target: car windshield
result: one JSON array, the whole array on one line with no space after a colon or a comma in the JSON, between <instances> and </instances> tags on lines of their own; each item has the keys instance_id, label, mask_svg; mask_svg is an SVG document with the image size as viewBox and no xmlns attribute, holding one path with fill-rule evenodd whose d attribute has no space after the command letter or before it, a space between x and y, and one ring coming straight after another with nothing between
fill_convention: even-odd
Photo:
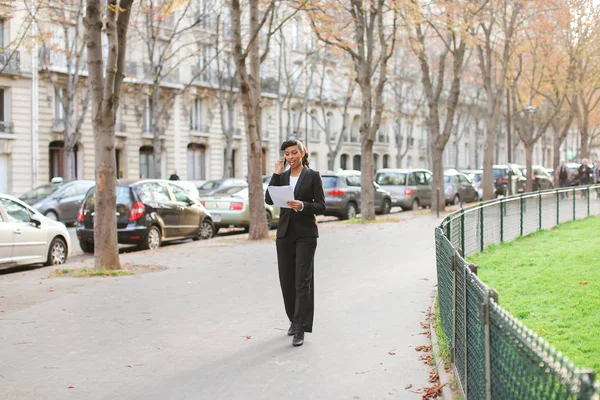
<instances>
[{"instance_id":1,"label":"car windshield","mask_svg":"<svg viewBox=\"0 0 600 400\"><path fill-rule=\"evenodd\" d=\"M232 196L233 195L241 197L243 197L247 194L248 190L247 187L237 186L232 186L234 187L229 187L223 188L216 190L210 194L228 195Z\"/></svg>"},{"instance_id":2,"label":"car windshield","mask_svg":"<svg viewBox=\"0 0 600 400\"><path fill-rule=\"evenodd\" d=\"M49 196L58 190L62 185L51 184L47 184L28 191L19 198L23 200L42 199Z\"/></svg>"},{"instance_id":3,"label":"car windshield","mask_svg":"<svg viewBox=\"0 0 600 400\"><path fill-rule=\"evenodd\" d=\"M335 176L322 176L322 179L323 185L325 189L329 189L333 188L337 186L337 177Z\"/></svg>"},{"instance_id":4,"label":"car windshield","mask_svg":"<svg viewBox=\"0 0 600 400\"><path fill-rule=\"evenodd\" d=\"M402 172L382 172L377 174L376 179L376 183L383 186L388 185L406 185L406 180L407 174Z\"/></svg>"},{"instance_id":5,"label":"car windshield","mask_svg":"<svg viewBox=\"0 0 600 400\"><path fill-rule=\"evenodd\" d=\"M498 168L494 168L493 171L493 178L496 179L502 177L503 177L507 174L506 173L505 169Z\"/></svg>"},{"instance_id":6,"label":"car windshield","mask_svg":"<svg viewBox=\"0 0 600 400\"><path fill-rule=\"evenodd\" d=\"M128 205L129 207L133 206L134 200L130 187L126 186L117 186L116 188L117 200L117 205ZM95 207L95 189L92 189L92 193L88 197L84 205L84 211L94 211Z\"/></svg>"}]
</instances>

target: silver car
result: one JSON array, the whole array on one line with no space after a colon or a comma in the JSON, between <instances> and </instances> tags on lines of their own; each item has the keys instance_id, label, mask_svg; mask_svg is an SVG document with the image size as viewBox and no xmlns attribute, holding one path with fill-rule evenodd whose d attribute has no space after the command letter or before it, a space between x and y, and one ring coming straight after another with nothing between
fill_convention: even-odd
<instances>
[{"instance_id":1,"label":"silver car","mask_svg":"<svg viewBox=\"0 0 600 400\"><path fill-rule=\"evenodd\" d=\"M52 184L39 187L22 195L20 199L29 204L43 215L53 220L62 222L66 224L74 223L77 219L79 208L88 190L95 185L95 181L91 180L77 180L57 185ZM37 196L44 193L48 193L47 196L39 198Z\"/></svg>"},{"instance_id":2,"label":"silver car","mask_svg":"<svg viewBox=\"0 0 600 400\"><path fill-rule=\"evenodd\" d=\"M18 265L25 265L42 263L46 265L59 265L65 263L70 254L71 248L70 236L64 224L49 219L25 203L12 196L0 194L0 268L6 268Z\"/></svg>"},{"instance_id":3,"label":"silver car","mask_svg":"<svg viewBox=\"0 0 600 400\"><path fill-rule=\"evenodd\" d=\"M399 206L404 210L416 210L420 207L431 206L432 202L432 174L429 170L423 169L381 169L376 172L375 181L378 184L384 189L390 192L392 204L392 206Z\"/></svg>"},{"instance_id":4,"label":"silver car","mask_svg":"<svg viewBox=\"0 0 600 400\"><path fill-rule=\"evenodd\" d=\"M454 171L447 171L444 175L444 191L446 204L453 204L457 205L461 203L471 202L475 202L479 201L479 194L473 183L465 174Z\"/></svg>"}]
</instances>

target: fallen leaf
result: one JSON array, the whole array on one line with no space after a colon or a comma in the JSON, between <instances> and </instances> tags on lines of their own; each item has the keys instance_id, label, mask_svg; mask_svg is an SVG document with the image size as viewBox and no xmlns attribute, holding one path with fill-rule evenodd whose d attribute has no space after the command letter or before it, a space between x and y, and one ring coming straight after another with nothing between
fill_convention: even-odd
<instances>
[{"instance_id":1,"label":"fallen leaf","mask_svg":"<svg viewBox=\"0 0 600 400\"><path fill-rule=\"evenodd\" d=\"M249 336L246 336L247 341L248 340L252 339L252 336L248 335Z\"/></svg>"},{"instance_id":2,"label":"fallen leaf","mask_svg":"<svg viewBox=\"0 0 600 400\"><path fill-rule=\"evenodd\" d=\"M72 385L68 385L70 386L67 386L67 388L71 389L76 387Z\"/></svg>"},{"instance_id":3,"label":"fallen leaf","mask_svg":"<svg viewBox=\"0 0 600 400\"><path fill-rule=\"evenodd\" d=\"M396 352L394 351L389 351L388 354L392 355L396 355Z\"/></svg>"},{"instance_id":4,"label":"fallen leaf","mask_svg":"<svg viewBox=\"0 0 600 400\"><path fill-rule=\"evenodd\" d=\"M426 329L430 328L430 324L427 322L421 322L421 324L422 328Z\"/></svg>"},{"instance_id":5,"label":"fallen leaf","mask_svg":"<svg viewBox=\"0 0 600 400\"><path fill-rule=\"evenodd\" d=\"M54 288L50 288L49 291L49 292L53 292L56 290Z\"/></svg>"},{"instance_id":6,"label":"fallen leaf","mask_svg":"<svg viewBox=\"0 0 600 400\"><path fill-rule=\"evenodd\" d=\"M370 370L366 370L368 371L356 372L354 373L358 375L359 374L365 374L369 372L370 372Z\"/></svg>"},{"instance_id":7,"label":"fallen leaf","mask_svg":"<svg viewBox=\"0 0 600 400\"><path fill-rule=\"evenodd\" d=\"M413 386L412 384L409 384L405 386L405 390L411 389Z\"/></svg>"},{"instance_id":8,"label":"fallen leaf","mask_svg":"<svg viewBox=\"0 0 600 400\"><path fill-rule=\"evenodd\" d=\"M129 364L125 367L127 367L131 368L139 366L143 366L145 364Z\"/></svg>"},{"instance_id":9,"label":"fallen leaf","mask_svg":"<svg viewBox=\"0 0 600 400\"><path fill-rule=\"evenodd\" d=\"M579 282L579 284L586 285L590 282L587 281L581 281L583 282Z\"/></svg>"}]
</instances>

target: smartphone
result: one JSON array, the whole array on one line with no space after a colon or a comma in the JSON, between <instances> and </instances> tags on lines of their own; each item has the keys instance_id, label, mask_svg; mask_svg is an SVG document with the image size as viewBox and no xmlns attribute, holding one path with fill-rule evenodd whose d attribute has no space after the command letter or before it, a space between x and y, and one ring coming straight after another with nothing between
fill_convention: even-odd
<instances>
[{"instance_id":1,"label":"smartphone","mask_svg":"<svg viewBox=\"0 0 600 400\"><path fill-rule=\"evenodd\" d=\"M282 164L284 168L285 168L287 164L287 160L285 159L284 159Z\"/></svg>"}]
</instances>

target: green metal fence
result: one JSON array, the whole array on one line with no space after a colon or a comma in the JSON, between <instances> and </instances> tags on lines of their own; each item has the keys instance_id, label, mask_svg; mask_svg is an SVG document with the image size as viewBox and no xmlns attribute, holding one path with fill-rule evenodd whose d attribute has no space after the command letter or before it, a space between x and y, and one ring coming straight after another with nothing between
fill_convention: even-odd
<instances>
[{"instance_id":1,"label":"green metal fence","mask_svg":"<svg viewBox=\"0 0 600 400\"><path fill-rule=\"evenodd\" d=\"M600 185L587 186L537 192L488 201L456 212L446 217L435 231L439 310L443 328L451 343L452 366L460 388L466 399L531 400L548 399L600 399L600 381L596 380L593 371L576 368L563 356L498 305L498 294L477 278L477 266L466 262L465 257L483 250L490 244L503 242L544 229L551 228L563 222L600 214Z\"/></svg>"}]
</instances>

